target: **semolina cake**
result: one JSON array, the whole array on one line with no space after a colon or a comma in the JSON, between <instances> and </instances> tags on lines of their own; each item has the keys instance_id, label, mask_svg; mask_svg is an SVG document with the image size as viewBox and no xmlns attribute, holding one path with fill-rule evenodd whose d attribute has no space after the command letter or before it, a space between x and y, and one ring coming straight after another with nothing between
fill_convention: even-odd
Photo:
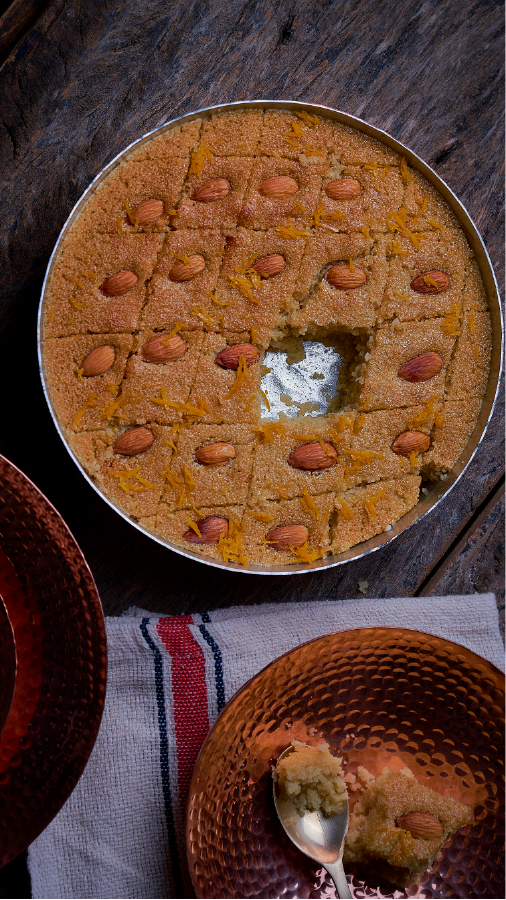
<instances>
[{"instance_id":1,"label":"semolina cake","mask_svg":"<svg viewBox=\"0 0 506 900\"><path fill-rule=\"evenodd\" d=\"M101 234L83 232L79 222L76 229L69 235L66 248L56 261L51 282L51 307L44 325L44 338L68 336L75 334L134 333L146 299L147 281L151 276L163 238L159 235ZM110 278L111 274L118 283L111 285ZM112 300L118 295L124 299L120 302ZM117 276L128 276L127 280L122 279Z\"/></svg>"},{"instance_id":2,"label":"semolina cake","mask_svg":"<svg viewBox=\"0 0 506 900\"><path fill-rule=\"evenodd\" d=\"M488 380L491 354L491 318L477 263L457 219L438 191L391 148L347 125L302 111L255 108L206 112L189 123L168 126L128 152L93 191L59 247L47 284L42 313L42 355L45 381L54 413L72 451L104 495L143 527L170 544L216 559L266 567L314 561L340 553L385 531L417 504L423 481L445 479L456 464L475 427ZM287 381L282 382L273 361L283 357ZM310 369L317 349L327 369Z\"/></svg>"},{"instance_id":3,"label":"semolina cake","mask_svg":"<svg viewBox=\"0 0 506 900\"><path fill-rule=\"evenodd\" d=\"M382 774L369 782L359 797L352 810L344 850L344 865L357 865L399 887L404 887L417 882L425 871L431 867L437 854L450 836L463 826L471 822L471 809L453 798L442 796L435 791L418 783L409 769L394 771L384 769Z\"/></svg>"},{"instance_id":4,"label":"semolina cake","mask_svg":"<svg viewBox=\"0 0 506 900\"><path fill-rule=\"evenodd\" d=\"M121 388L121 421L123 425L145 424L154 421L164 425L182 420L182 412L174 407L165 403L165 398L170 397L170 403L185 404L189 399L190 386L195 376L204 337L201 331L179 331L176 336L169 332L149 330L141 330L136 336L136 345L128 359Z\"/></svg>"},{"instance_id":5,"label":"semolina cake","mask_svg":"<svg viewBox=\"0 0 506 900\"><path fill-rule=\"evenodd\" d=\"M329 751L329 745L325 743L311 746L295 740L291 744L291 752L279 759L273 774L276 784L279 798L292 801L299 815L303 815L307 811L321 811L326 816L332 816L342 811L347 803L347 789L343 777L342 758L334 757Z\"/></svg>"},{"instance_id":6,"label":"semolina cake","mask_svg":"<svg viewBox=\"0 0 506 900\"><path fill-rule=\"evenodd\" d=\"M298 815L303 817L307 812L320 811L325 816L333 816L343 811L350 791L351 808L343 855L344 864L361 875L400 887L417 883L425 871L431 867L438 853L447 841L458 829L471 822L472 814L470 807L418 783L409 768L396 771L386 768L375 778L364 766L358 766L356 774L346 771L343 757L333 757L326 742L313 747L294 739L289 752L279 758L273 773L277 796L280 800L292 801Z\"/></svg>"}]
</instances>

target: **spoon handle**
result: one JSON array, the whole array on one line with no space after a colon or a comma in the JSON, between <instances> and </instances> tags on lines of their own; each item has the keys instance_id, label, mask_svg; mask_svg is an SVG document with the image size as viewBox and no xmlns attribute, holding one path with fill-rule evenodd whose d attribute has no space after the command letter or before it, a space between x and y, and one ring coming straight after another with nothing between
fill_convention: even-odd
<instances>
[{"instance_id":1,"label":"spoon handle","mask_svg":"<svg viewBox=\"0 0 506 900\"><path fill-rule=\"evenodd\" d=\"M344 871L342 859L339 859L337 862L331 865L326 865L325 867L335 884L339 898L342 900L349 900L352 896Z\"/></svg>"}]
</instances>

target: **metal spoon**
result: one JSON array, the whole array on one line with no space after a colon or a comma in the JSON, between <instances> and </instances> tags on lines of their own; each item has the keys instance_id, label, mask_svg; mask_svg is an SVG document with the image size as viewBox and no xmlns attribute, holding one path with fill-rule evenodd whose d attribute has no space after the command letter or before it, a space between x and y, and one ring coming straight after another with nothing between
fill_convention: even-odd
<instances>
[{"instance_id":1,"label":"metal spoon","mask_svg":"<svg viewBox=\"0 0 506 900\"><path fill-rule=\"evenodd\" d=\"M342 811L333 816L327 817L319 812L306 812L303 816L299 815L292 801L283 799L278 796L277 782L273 780L274 803L280 821L289 838L305 854L324 866L334 882L340 899L352 897L345 875L342 859L344 839L348 828L349 814L348 801ZM294 748L290 747L280 755L278 762L292 752Z\"/></svg>"}]
</instances>

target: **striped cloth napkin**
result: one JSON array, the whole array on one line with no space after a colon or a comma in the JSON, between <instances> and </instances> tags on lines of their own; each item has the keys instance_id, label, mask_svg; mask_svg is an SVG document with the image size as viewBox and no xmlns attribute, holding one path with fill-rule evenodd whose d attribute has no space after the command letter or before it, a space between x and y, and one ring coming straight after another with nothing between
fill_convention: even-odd
<instances>
[{"instance_id":1,"label":"striped cloth napkin","mask_svg":"<svg viewBox=\"0 0 506 900\"><path fill-rule=\"evenodd\" d=\"M194 898L186 861L184 830L184 813L192 772L200 748L223 705L250 678L277 657L301 643L334 631L357 627L387 626L415 628L458 642L502 668L504 658L494 594L449 597L328 601L237 607L206 614L165 617L134 608L122 617L106 619L109 663L107 697L99 735L84 774L58 816L29 848L28 861L34 898Z\"/></svg>"}]
</instances>

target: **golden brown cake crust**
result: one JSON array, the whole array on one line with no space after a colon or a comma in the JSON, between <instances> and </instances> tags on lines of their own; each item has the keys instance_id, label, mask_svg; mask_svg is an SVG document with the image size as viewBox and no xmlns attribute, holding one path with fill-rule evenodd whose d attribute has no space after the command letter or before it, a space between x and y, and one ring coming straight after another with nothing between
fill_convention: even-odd
<instances>
[{"instance_id":1,"label":"golden brown cake crust","mask_svg":"<svg viewBox=\"0 0 506 900\"><path fill-rule=\"evenodd\" d=\"M105 495L151 532L179 546L220 560L265 565L315 562L386 531L418 501L421 479L444 479L460 457L475 426L489 378L492 324L479 269L454 213L428 181L386 145L338 122L302 111L247 109L220 111L169 127L126 154L93 193L60 247L47 287L42 317L44 374L54 412L77 458ZM336 402L326 414L273 421L262 419L269 401L260 391L264 351L296 336L314 340L344 340L347 370ZM205 516L226 519L228 531L213 543L193 543L182 536ZM154 435L152 443L128 457L114 450L116 440L139 426ZM269 530L287 527L294 544L269 542ZM307 464L306 454L319 460L316 469Z\"/></svg>"},{"instance_id":2,"label":"golden brown cake crust","mask_svg":"<svg viewBox=\"0 0 506 900\"><path fill-rule=\"evenodd\" d=\"M372 871L388 877L389 881L402 887L416 882L425 870L431 866L439 850L451 835L461 827L471 821L471 811L469 807L450 797L441 795L416 781L408 769L400 772L384 770L380 776L369 784L352 811L344 852L344 862L370 865ZM422 814L440 826L433 835L415 836L403 824L403 818L411 814Z\"/></svg>"}]
</instances>

